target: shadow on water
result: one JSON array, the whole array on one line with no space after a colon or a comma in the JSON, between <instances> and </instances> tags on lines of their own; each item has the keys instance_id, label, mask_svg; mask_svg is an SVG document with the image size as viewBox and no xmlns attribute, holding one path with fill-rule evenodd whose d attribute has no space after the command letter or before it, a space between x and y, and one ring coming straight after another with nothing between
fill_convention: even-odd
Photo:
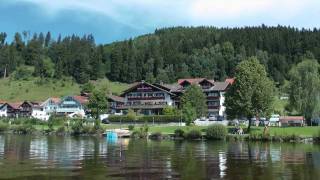
<instances>
[{"instance_id":1,"label":"shadow on water","mask_svg":"<svg viewBox=\"0 0 320 180\"><path fill-rule=\"evenodd\" d=\"M46 136L48 137L9 135L0 135L0 179L7 179L120 179L269 179L317 179L320 175L320 146L309 144L295 144L230 142L178 141L161 141L118 139L112 139L92 137L68 137Z\"/></svg>"}]
</instances>

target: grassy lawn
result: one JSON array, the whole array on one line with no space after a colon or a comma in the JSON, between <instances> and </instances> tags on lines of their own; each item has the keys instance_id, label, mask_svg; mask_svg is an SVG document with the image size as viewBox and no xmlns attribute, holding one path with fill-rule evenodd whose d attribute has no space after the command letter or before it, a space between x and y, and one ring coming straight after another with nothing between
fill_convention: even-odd
<instances>
[{"instance_id":1,"label":"grassy lawn","mask_svg":"<svg viewBox=\"0 0 320 180\"><path fill-rule=\"evenodd\" d=\"M272 135L293 135L293 134L301 136L310 137L319 133L320 133L320 127L282 127L284 128L278 127L269 127L269 133ZM180 128L181 129L185 131L189 131L194 129L198 130L203 131L207 128L206 127L196 126L177 126L157 125L148 125L149 127L149 132L153 133L154 132L160 132L164 134L169 134L174 133L175 130ZM252 129L251 133L263 133L264 127L251 127ZM107 125L102 125L107 129L113 129L120 128L120 124L111 124ZM128 128L128 124L122 124L121 127L124 128ZM134 129L138 129L140 125L136 125ZM231 126L227 128L235 128Z\"/></svg>"},{"instance_id":2,"label":"grassy lawn","mask_svg":"<svg viewBox=\"0 0 320 180\"><path fill-rule=\"evenodd\" d=\"M40 85L36 83L38 78L28 80L24 81L18 81L6 79L0 79L0 100L6 100L4 101L14 102L27 100L34 101L43 101L50 97L61 97L69 95L76 95L80 94L80 85L70 80L55 80L51 79ZM96 81L92 81L97 88L107 87L113 94L118 94L127 88L129 84L120 83L116 82L112 82L106 79L101 79Z\"/></svg>"},{"instance_id":3,"label":"grassy lawn","mask_svg":"<svg viewBox=\"0 0 320 180\"><path fill-rule=\"evenodd\" d=\"M150 134L151 133L156 132L160 132L164 134L168 134L175 133L173 132L177 129L181 129L185 131L194 130L192 129L201 130L199 131L206 129L206 127L194 126L177 126L159 125L154 125L150 124L148 125L149 129ZM104 123L103 127L107 129L116 129L121 127L124 128L128 128L129 124L122 124L120 127L120 124L111 124L105 125ZM142 124L138 124L140 125L135 125L135 130L138 130L141 125L142 127Z\"/></svg>"},{"instance_id":4,"label":"grassy lawn","mask_svg":"<svg viewBox=\"0 0 320 180\"><path fill-rule=\"evenodd\" d=\"M272 135L296 135L310 137L319 133L320 133L320 127L281 127L269 127L269 133ZM261 132L262 133L264 128L262 127L252 127L252 132L255 133Z\"/></svg>"}]
</instances>

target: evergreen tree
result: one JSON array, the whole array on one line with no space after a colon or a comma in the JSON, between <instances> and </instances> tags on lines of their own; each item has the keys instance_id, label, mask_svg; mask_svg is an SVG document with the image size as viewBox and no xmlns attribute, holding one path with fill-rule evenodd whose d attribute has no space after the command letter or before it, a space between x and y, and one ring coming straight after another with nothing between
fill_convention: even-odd
<instances>
[{"instance_id":1,"label":"evergreen tree","mask_svg":"<svg viewBox=\"0 0 320 180\"><path fill-rule=\"evenodd\" d=\"M50 31L48 32L47 33L45 39L45 44L44 42L45 47L49 48L48 47L50 46L51 40L51 35Z\"/></svg>"}]
</instances>

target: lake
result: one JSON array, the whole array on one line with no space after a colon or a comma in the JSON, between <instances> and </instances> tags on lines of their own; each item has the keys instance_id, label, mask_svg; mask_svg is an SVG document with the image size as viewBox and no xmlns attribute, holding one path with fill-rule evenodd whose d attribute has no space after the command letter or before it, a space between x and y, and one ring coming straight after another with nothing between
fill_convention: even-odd
<instances>
[{"instance_id":1,"label":"lake","mask_svg":"<svg viewBox=\"0 0 320 180\"><path fill-rule=\"evenodd\" d=\"M45 136L0 135L0 179L124 179L235 179L239 180L244 179L320 179L320 145L304 144L290 144L251 142L226 142L184 141L161 141L118 139L108 140L102 137L67 137Z\"/></svg>"}]
</instances>

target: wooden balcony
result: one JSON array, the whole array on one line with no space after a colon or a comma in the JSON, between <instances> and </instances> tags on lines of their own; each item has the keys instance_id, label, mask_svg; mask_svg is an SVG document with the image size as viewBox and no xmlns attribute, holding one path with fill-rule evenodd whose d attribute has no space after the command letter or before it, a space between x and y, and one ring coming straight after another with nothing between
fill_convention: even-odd
<instances>
[{"instance_id":1,"label":"wooden balcony","mask_svg":"<svg viewBox=\"0 0 320 180\"><path fill-rule=\"evenodd\" d=\"M115 105L115 109L160 109L165 107L166 105L167 107L167 102L163 101L164 102L146 102L134 103L118 104L116 107Z\"/></svg>"},{"instance_id":2,"label":"wooden balcony","mask_svg":"<svg viewBox=\"0 0 320 180\"><path fill-rule=\"evenodd\" d=\"M218 105L208 105L208 109L219 109L221 107Z\"/></svg>"},{"instance_id":3,"label":"wooden balcony","mask_svg":"<svg viewBox=\"0 0 320 180\"><path fill-rule=\"evenodd\" d=\"M166 98L162 96L160 97L128 97L129 102L130 101L137 100L161 100Z\"/></svg>"}]
</instances>

